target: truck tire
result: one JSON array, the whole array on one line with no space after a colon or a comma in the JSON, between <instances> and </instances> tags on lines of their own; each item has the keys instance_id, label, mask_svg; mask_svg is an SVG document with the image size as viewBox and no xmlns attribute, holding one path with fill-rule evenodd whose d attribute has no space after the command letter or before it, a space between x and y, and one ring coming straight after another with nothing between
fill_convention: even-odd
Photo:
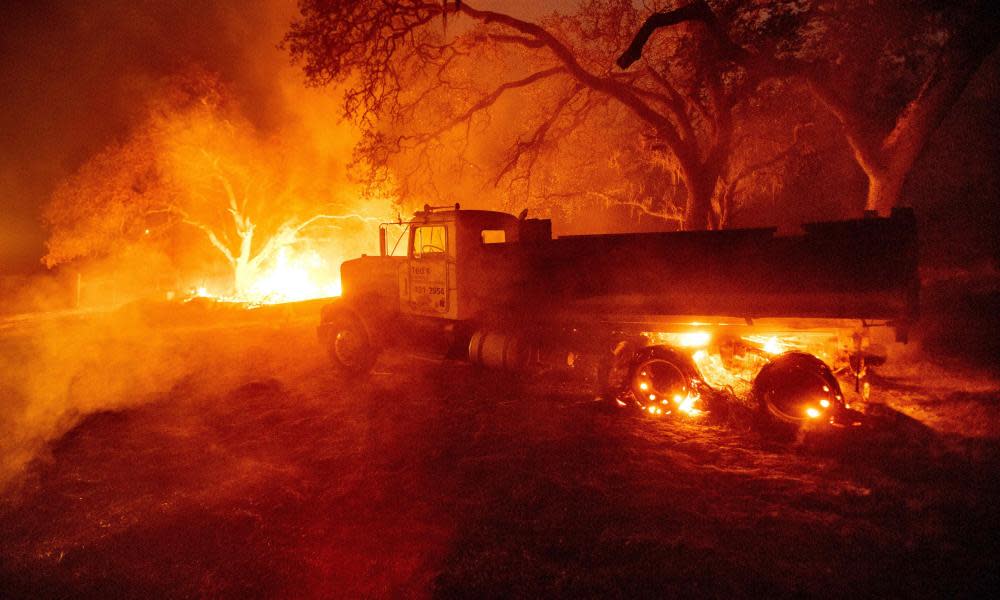
<instances>
[{"instance_id":1,"label":"truck tire","mask_svg":"<svg viewBox=\"0 0 1000 600\"><path fill-rule=\"evenodd\" d=\"M693 363L685 354L673 348L665 346L647 346L636 353L632 360L628 374L628 387L635 404L644 410L656 410L655 414L671 414L692 393L694 382L699 376Z\"/></svg>"},{"instance_id":2,"label":"truck tire","mask_svg":"<svg viewBox=\"0 0 1000 600\"><path fill-rule=\"evenodd\" d=\"M368 326L357 312L346 307L335 306L323 312L319 333L320 339L326 349L333 366L339 375L348 378L362 378L369 374L375 363L379 352L373 342Z\"/></svg>"},{"instance_id":3,"label":"truck tire","mask_svg":"<svg viewBox=\"0 0 1000 600\"><path fill-rule=\"evenodd\" d=\"M803 352L789 351L774 358L757 374L750 397L757 407L758 426L765 437L783 441L794 439L801 427L811 421L804 411L805 407L824 400L827 406L821 413L817 410L816 415L823 418L817 422L825 422L843 408L842 392L836 379L827 365L815 356Z\"/></svg>"}]
</instances>

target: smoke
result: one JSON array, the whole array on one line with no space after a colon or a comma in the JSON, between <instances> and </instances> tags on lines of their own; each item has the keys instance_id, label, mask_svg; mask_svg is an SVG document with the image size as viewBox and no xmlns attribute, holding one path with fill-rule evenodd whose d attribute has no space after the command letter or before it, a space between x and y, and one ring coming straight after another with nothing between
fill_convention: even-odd
<instances>
[{"instance_id":1,"label":"smoke","mask_svg":"<svg viewBox=\"0 0 1000 600\"><path fill-rule=\"evenodd\" d=\"M5 4L0 19L6 21L2 52L6 65L0 77L5 92L0 109L0 122L6 138L0 147L0 199L5 217L0 223L1 287L8 301L0 315L31 310L51 312L0 318L0 489L17 480L27 465L89 413L120 410L163 398L176 386L192 381L203 391L262 374L261 362L247 356L254 350L202 306L173 305L174 314L159 314L157 305L138 303L110 312L61 311L80 301L83 305L120 304L145 293L181 286L171 268L208 280L217 275L219 262L207 242L190 231L157 247L130 246L112 256L75 264L62 272L11 277L7 269L38 270L44 234L37 217L55 188L106 147L127 142L148 118L148 100L162 88L163 80L196 68L217 76L231 93L255 140L266 150L269 144L328 201L348 205L358 213L384 215L390 212L385 200L362 200L359 187L348 179L347 166L358 133L339 117L340 100L335 90L305 88L301 75L278 45L295 11L295 0L198 2L193 0L157 0L138 4L122 0L83 0L69 3ZM336 270L335 260L377 249L377 238L365 223L336 223L320 231L319 236L337 237L330 268Z\"/></svg>"},{"instance_id":2,"label":"smoke","mask_svg":"<svg viewBox=\"0 0 1000 600\"><path fill-rule=\"evenodd\" d=\"M60 144L41 143L66 166L57 177L25 176L8 187L19 203L14 213L43 212L49 226L47 264L64 264L75 273L83 272L91 293L75 297L94 301L97 287L115 288L104 303L121 302L127 289L175 293L209 284L215 293L225 293L232 286L233 274L226 275L225 258L202 232L138 221L116 204L102 221L94 197L121 198L145 186L143 168L154 167L169 174L187 197L206 196L193 179L206 178L207 160L191 167L206 151L221 156L225 165L239 172L226 183L255 187L254 205L246 216L254 218L256 248L261 249L278 226L262 227L262 220L308 219L313 213L361 215L369 220L324 220L300 233L315 243L303 255L320 258L334 274L341 259L376 250L372 221L393 214L390 199L366 197L346 172L359 131L340 117L342 99L335 89L305 88L302 75L278 44L296 10L293 2L239 4L225 1L207 7L197 3L155 2L140 9L126 3L48 7L55 21L67 24L68 34L58 45L82 47L73 54L74 62L97 75L85 84L67 78L65 93L47 107L54 122L73 120L62 113L84 111L94 116L59 136ZM199 76L217 83L228 108L209 114L178 111L167 119L157 113L171 103L172 84ZM222 191L216 185L199 216L219 233L218 221L229 221ZM144 253L169 259L164 270L119 255ZM52 193L17 194L29 184ZM61 198L62 209L41 211L38 206L56 206ZM118 166L131 160L135 165L132 173ZM94 266L94 256L108 259ZM91 98L104 99L99 108ZM161 273L150 282L150 271ZM53 254L52 243L61 249Z\"/></svg>"},{"instance_id":3,"label":"smoke","mask_svg":"<svg viewBox=\"0 0 1000 600\"><path fill-rule=\"evenodd\" d=\"M313 335L318 302L294 307L270 307L252 311L193 303L178 308L151 303L129 305L111 312L83 314L76 312L56 312L0 321L0 492L10 491L26 481L23 476L37 472L28 465L46 462L52 443L94 413L117 413L149 403L164 402L183 410L202 411L209 403L246 383L277 378L287 381L309 381L316 377L315 369L325 358Z\"/></svg>"},{"instance_id":4,"label":"smoke","mask_svg":"<svg viewBox=\"0 0 1000 600\"><path fill-rule=\"evenodd\" d=\"M84 415L101 410L115 410L146 401L152 392L176 380L180 372L169 353L164 352L163 338L155 330L124 314L95 317L70 317L53 312L43 320L38 317L31 321L5 320L0 355L0 395L4 400L0 420L0 488L13 480L44 447L47 441L63 433Z\"/></svg>"},{"instance_id":5,"label":"smoke","mask_svg":"<svg viewBox=\"0 0 1000 600\"><path fill-rule=\"evenodd\" d=\"M0 128L4 133L0 148L0 200L5 218L0 224L0 265L21 270L38 270L44 235L38 220L39 209L58 183L111 141L127 136L137 117L143 98L159 79L198 64L230 83L255 123L265 128L276 125L285 117L286 94L277 81L291 78L294 71L277 45L295 11L295 0L266 0L202 2L191 0L156 0L140 3L123 0L80 0L64 2L51 1L2 3L0 18L4 30L0 50L5 67L0 73L0 85L5 91L0 100Z\"/></svg>"},{"instance_id":6,"label":"smoke","mask_svg":"<svg viewBox=\"0 0 1000 600\"><path fill-rule=\"evenodd\" d=\"M165 78L196 66L219 76L238 100L240 111L262 142L279 137L315 159L309 170L317 186L362 214L386 216L388 202L361 198L360 188L348 178L347 165L359 133L340 119L340 101L335 90L304 88L302 75L278 45L296 11L295 0L217 0L152 0L138 4L127 0L5 2L0 10L3 25L0 109L0 264L37 270L44 234L36 218L57 184L76 172L88 159L112 143L126 140L145 117L145 102ZM53 439L94 411L122 409L159 398L173 386L191 377L214 383L252 373L252 364L232 359L240 345L221 345L214 336L168 334L140 310L128 310L90 317L50 315L29 321L0 319L0 485L12 479ZM940 248L957 249L974 258L987 249L996 261L996 176L995 111L997 60L994 56L987 76L946 124L937 146L931 148L910 184L914 204L930 215L925 232L934 227L938 237L924 236ZM177 242L191 254L135 253L88 265L79 281L75 272L60 279L0 280L7 312L11 306L49 309L69 305L74 294L96 294L102 299L122 300L152 286L144 277L165 270L167 261L187 271L216 277L217 261L195 232ZM516 211L524 200L484 186L496 173L472 167L454 174L441 198L427 199L493 207L507 201ZM374 250L375 236L357 222L328 229L342 241L337 250L343 258ZM501 162L506 145L487 135L474 140L470 155L481 164ZM518 2L481 2L477 6L538 12L523 15L533 19L551 8L550 2ZM498 105L498 122L513 123L525 109L516 99ZM599 226L576 216L578 227L594 231ZM955 131L972 132L985 121L984 133L957 135ZM813 198L816 187L810 184L801 197ZM111 292L100 281L114 274ZM947 259L962 252L936 252ZM12 303L11 283L20 289Z\"/></svg>"}]
</instances>

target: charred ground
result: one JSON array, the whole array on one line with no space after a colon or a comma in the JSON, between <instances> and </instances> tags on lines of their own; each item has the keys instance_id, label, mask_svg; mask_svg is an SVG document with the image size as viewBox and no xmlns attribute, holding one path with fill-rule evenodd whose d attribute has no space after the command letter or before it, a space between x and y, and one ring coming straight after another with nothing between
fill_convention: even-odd
<instances>
[{"instance_id":1,"label":"charred ground","mask_svg":"<svg viewBox=\"0 0 1000 600\"><path fill-rule=\"evenodd\" d=\"M792 444L770 444L736 420L697 423L649 419L610 409L560 378L515 382L456 364L390 357L367 384L344 384L331 376L313 336L313 318L290 311L247 322L207 308L188 307L182 320L133 306L134 329L109 338L140 362L173 356L171 369L138 377L143 366L107 356L107 347L90 348L91 360L62 362L71 373L66 398L105 394L61 415L20 474L9 482L0 505L0 587L8 597L211 596L505 596L578 595L624 597L677 593L715 596L978 595L996 591L1000 485L996 387L992 382L906 356L875 380L874 426L847 436L811 436ZM5 332L3 352L27 364L39 353L38 332L22 324ZM123 320L117 314L60 324L69 345L76 343L102 319ZM129 389L99 384L132 377ZM155 353L139 351L156 330ZM6 391L15 395L29 388L13 381Z\"/></svg>"}]
</instances>

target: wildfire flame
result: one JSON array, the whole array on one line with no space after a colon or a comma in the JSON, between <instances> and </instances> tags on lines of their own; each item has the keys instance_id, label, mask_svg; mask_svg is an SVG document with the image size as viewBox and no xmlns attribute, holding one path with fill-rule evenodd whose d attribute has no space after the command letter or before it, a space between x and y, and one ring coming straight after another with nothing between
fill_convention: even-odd
<instances>
[{"instance_id":1,"label":"wildfire flame","mask_svg":"<svg viewBox=\"0 0 1000 600\"><path fill-rule=\"evenodd\" d=\"M744 395L749 392L752 386L753 377L766 361L754 355L746 355L739 360L735 359L726 364L718 353L710 353L704 350L698 350L692 354L692 358L699 370L706 383L717 389L728 389L738 395Z\"/></svg>"},{"instance_id":2,"label":"wildfire flame","mask_svg":"<svg viewBox=\"0 0 1000 600\"><path fill-rule=\"evenodd\" d=\"M685 348L703 348L709 345L712 339L712 335L709 331L694 330L696 331L672 332L645 332L644 335L657 342L668 345Z\"/></svg>"},{"instance_id":3,"label":"wildfire flame","mask_svg":"<svg viewBox=\"0 0 1000 600\"><path fill-rule=\"evenodd\" d=\"M685 397L675 396L674 400L677 410L689 416L693 417L700 416L703 411L696 406L700 399L700 395L696 392L689 392Z\"/></svg>"},{"instance_id":4,"label":"wildfire flame","mask_svg":"<svg viewBox=\"0 0 1000 600\"><path fill-rule=\"evenodd\" d=\"M341 283L339 277L339 270L326 262L317 252L310 250L294 253L288 248L281 248L273 265L264 271L256 278L246 294L245 300L252 303L269 304L299 301L322 297L339 296L341 292Z\"/></svg>"},{"instance_id":5,"label":"wildfire flame","mask_svg":"<svg viewBox=\"0 0 1000 600\"><path fill-rule=\"evenodd\" d=\"M820 329L807 332L796 331L766 330L752 334L726 332L724 324L720 323L713 329L707 329L705 323L687 323L692 328L681 331L652 331L642 333L652 344L669 346L687 350L703 382L716 391L726 391L738 397L744 397L751 392L755 378L762 368L777 356L790 351L805 351L827 362L831 361L830 342L836 339L833 332ZM646 393L653 391L644 381L637 381L637 390L643 394L637 399L645 410L655 415L677 413L693 417L705 414L698 406L702 399L698 391L698 381L694 380L686 395L678 394L669 399L649 394L647 403ZM820 409L814 408L804 414L810 418L822 417ZM829 408L829 400L818 403L823 410Z\"/></svg>"},{"instance_id":6,"label":"wildfire flame","mask_svg":"<svg viewBox=\"0 0 1000 600\"><path fill-rule=\"evenodd\" d=\"M339 273L339 265L325 259L316 251L311 249L299 250L286 247L279 250L274 260L258 272L244 291L233 294L221 294L210 291L207 286L200 286L192 290L190 296L244 304L251 306L294 302L326 297L339 296L342 291Z\"/></svg>"}]
</instances>

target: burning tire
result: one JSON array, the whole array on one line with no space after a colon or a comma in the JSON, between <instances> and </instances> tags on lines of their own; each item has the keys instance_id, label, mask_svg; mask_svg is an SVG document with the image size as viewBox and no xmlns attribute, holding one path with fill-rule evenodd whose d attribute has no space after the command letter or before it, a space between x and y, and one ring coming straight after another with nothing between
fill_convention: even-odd
<instances>
[{"instance_id":1,"label":"burning tire","mask_svg":"<svg viewBox=\"0 0 1000 600\"><path fill-rule=\"evenodd\" d=\"M701 411L695 405L700 397L695 385L699 378L695 367L688 356L679 351L663 346L656 346L643 349L636 353L628 378L628 390L637 405L643 410L655 415L667 415L677 412L694 415Z\"/></svg>"},{"instance_id":2,"label":"burning tire","mask_svg":"<svg viewBox=\"0 0 1000 600\"><path fill-rule=\"evenodd\" d=\"M815 356L801 352L786 352L771 360L760 372L755 379L752 394L757 404L762 426L765 433L779 437L791 437L804 425L810 423L833 423L836 415L844 409L843 396L837 380L828 366Z\"/></svg>"},{"instance_id":3,"label":"burning tire","mask_svg":"<svg viewBox=\"0 0 1000 600\"><path fill-rule=\"evenodd\" d=\"M363 377L370 372L379 354L373 342L367 325L357 312L347 307L331 305L324 309L321 324L318 330L320 341L325 347L333 365L339 374L349 377Z\"/></svg>"}]
</instances>

